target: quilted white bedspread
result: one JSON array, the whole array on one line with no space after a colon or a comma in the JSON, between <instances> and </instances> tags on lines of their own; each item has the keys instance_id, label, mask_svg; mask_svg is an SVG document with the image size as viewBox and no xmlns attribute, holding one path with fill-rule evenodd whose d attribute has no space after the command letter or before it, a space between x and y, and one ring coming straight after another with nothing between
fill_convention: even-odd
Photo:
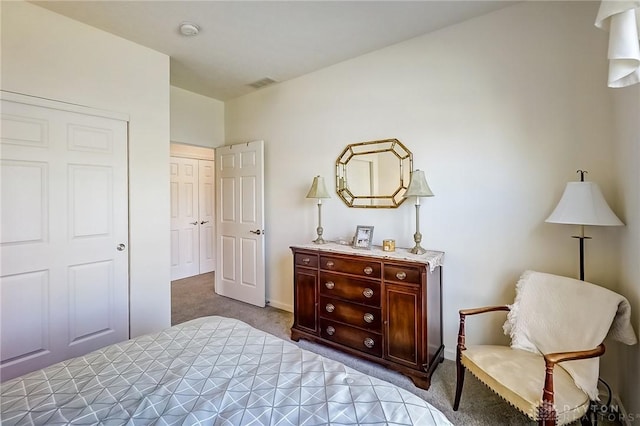
<instances>
[{"instance_id":1,"label":"quilted white bedspread","mask_svg":"<svg viewBox=\"0 0 640 426\"><path fill-rule=\"evenodd\" d=\"M1 385L1 425L103 424L108 425L314 425L338 424L447 425L451 424L442 413L420 398L391 384L360 373L340 363L301 349L291 343L251 327L243 322L223 317L206 317L180 324L159 333L143 336L93 352L85 356L69 360L6 382Z\"/></svg>"}]
</instances>

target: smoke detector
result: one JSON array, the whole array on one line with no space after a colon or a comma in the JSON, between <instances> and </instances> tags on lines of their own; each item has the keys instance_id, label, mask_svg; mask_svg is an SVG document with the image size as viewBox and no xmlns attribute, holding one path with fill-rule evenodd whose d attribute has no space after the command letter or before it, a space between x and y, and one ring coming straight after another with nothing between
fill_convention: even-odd
<instances>
[{"instance_id":1,"label":"smoke detector","mask_svg":"<svg viewBox=\"0 0 640 426\"><path fill-rule=\"evenodd\" d=\"M199 26L195 24L188 22L184 22L180 24L179 29L180 33L185 36L194 36L198 34L200 30Z\"/></svg>"}]
</instances>

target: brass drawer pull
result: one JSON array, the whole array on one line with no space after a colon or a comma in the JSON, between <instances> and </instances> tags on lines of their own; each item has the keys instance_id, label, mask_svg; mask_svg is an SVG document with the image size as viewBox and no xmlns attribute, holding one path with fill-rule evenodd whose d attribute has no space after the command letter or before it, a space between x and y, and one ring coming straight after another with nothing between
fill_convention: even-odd
<instances>
[{"instance_id":1,"label":"brass drawer pull","mask_svg":"<svg viewBox=\"0 0 640 426\"><path fill-rule=\"evenodd\" d=\"M362 294L367 298L371 298L373 296L374 292L373 290L369 288L365 288Z\"/></svg>"},{"instance_id":2,"label":"brass drawer pull","mask_svg":"<svg viewBox=\"0 0 640 426\"><path fill-rule=\"evenodd\" d=\"M330 313L334 311L335 310L335 306L333 304L329 303L327 303L325 308L327 312L331 312Z\"/></svg>"},{"instance_id":3,"label":"brass drawer pull","mask_svg":"<svg viewBox=\"0 0 640 426\"><path fill-rule=\"evenodd\" d=\"M365 339L363 343L367 348L371 348L373 347L375 343L374 340L368 337L368 338Z\"/></svg>"},{"instance_id":4,"label":"brass drawer pull","mask_svg":"<svg viewBox=\"0 0 640 426\"><path fill-rule=\"evenodd\" d=\"M368 266L363 269L365 270L363 270L366 275L370 275L373 271L373 268L369 266Z\"/></svg>"},{"instance_id":5,"label":"brass drawer pull","mask_svg":"<svg viewBox=\"0 0 640 426\"><path fill-rule=\"evenodd\" d=\"M331 289L333 289L335 285L335 283L331 281L327 281L325 284L326 288Z\"/></svg>"},{"instance_id":6,"label":"brass drawer pull","mask_svg":"<svg viewBox=\"0 0 640 426\"><path fill-rule=\"evenodd\" d=\"M374 321L374 315L370 313L366 313L363 317L363 318L365 322L370 323Z\"/></svg>"},{"instance_id":7,"label":"brass drawer pull","mask_svg":"<svg viewBox=\"0 0 640 426\"><path fill-rule=\"evenodd\" d=\"M335 328L332 326L328 326L326 329L326 333L329 335L333 335L335 332Z\"/></svg>"},{"instance_id":8,"label":"brass drawer pull","mask_svg":"<svg viewBox=\"0 0 640 426\"><path fill-rule=\"evenodd\" d=\"M305 259L304 257L301 261L303 262L301 263L308 264L310 263L310 258L306 257Z\"/></svg>"},{"instance_id":9,"label":"brass drawer pull","mask_svg":"<svg viewBox=\"0 0 640 426\"><path fill-rule=\"evenodd\" d=\"M396 273L396 278L400 280L404 280L406 277L406 273L403 271L399 271L401 272Z\"/></svg>"},{"instance_id":10,"label":"brass drawer pull","mask_svg":"<svg viewBox=\"0 0 640 426\"><path fill-rule=\"evenodd\" d=\"M326 267L328 268L332 268L334 266L334 262L332 261L327 261L326 263Z\"/></svg>"}]
</instances>

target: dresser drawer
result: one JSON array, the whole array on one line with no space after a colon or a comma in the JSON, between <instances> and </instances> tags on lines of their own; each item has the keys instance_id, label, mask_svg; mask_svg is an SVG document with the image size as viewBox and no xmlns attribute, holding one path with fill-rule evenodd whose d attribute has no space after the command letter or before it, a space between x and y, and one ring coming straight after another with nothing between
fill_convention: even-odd
<instances>
[{"instance_id":1,"label":"dresser drawer","mask_svg":"<svg viewBox=\"0 0 640 426\"><path fill-rule=\"evenodd\" d=\"M324 270L345 273L378 279L381 278L381 263L376 261L364 261L328 256L320 256L320 268Z\"/></svg>"},{"instance_id":2,"label":"dresser drawer","mask_svg":"<svg viewBox=\"0 0 640 426\"><path fill-rule=\"evenodd\" d=\"M294 262L296 266L303 266L316 268L318 265L318 255L309 253L296 253Z\"/></svg>"},{"instance_id":3,"label":"dresser drawer","mask_svg":"<svg viewBox=\"0 0 640 426\"><path fill-rule=\"evenodd\" d=\"M380 283L377 281L353 278L342 275L325 272L320 272L320 294L332 297L336 297L359 303L377 307L380 307Z\"/></svg>"},{"instance_id":4,"label":"dresser drawer","mask_svg":"<svg viewBox=\"0 0 640 426\"><path fill-rule=\"evenodd\" d=\"M401 282L415 284L421 284L421 273L419 268L408 266L388 264L385 264L384 269L384 281L390 281Z\"/></svg>"},{"instance_id":5,"label":"dresser drawer","mask_svg":"<svg viewBox=\"0 0 640 426\"><path fill-rule=\"evenodd\" d=\"M382 336L376 333L359 329L325 319L320 319L321 331L321 337L323 338L349 347L378 357L382 357Z\"/></svg>"},{"instance_id":6,"label":"dresser drawer","mask_svg":"<svg viewBox=\"0 0 640 426\"><path fill-rule=\"evenodd\" d=\"M373 307L358 305L340 300L321 296L320 299L320 316L329 319L342 322L351 325L381 333L381 309Z\"/></svg>"}]
</instances>

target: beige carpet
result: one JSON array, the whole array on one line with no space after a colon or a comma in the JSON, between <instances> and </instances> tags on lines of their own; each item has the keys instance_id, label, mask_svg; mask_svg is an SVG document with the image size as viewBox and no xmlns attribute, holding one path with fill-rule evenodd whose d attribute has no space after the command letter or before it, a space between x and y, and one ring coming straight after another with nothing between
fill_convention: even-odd
<instances>
[{"instance_id":1,"label":"beige carpet","mask_svg":"<svg viewBox=\"0 0 640 426\"><path fill-rule=\"evenodd\" d=\"M486 425L531 425L535 424L488 389L467 372L459 410L454 413L452 406L455 390L455 362L447 360L439 365L433 375L430 390L425 390L415 387L407 377L374 363L368 362L314 343L303 340L297 343L290 340L289 330L293 322L293 317L291 313L270 307L260 308L214 294L213 273L209 273L172 282L172 325L203 316L216 315L240 319L256 328L260 329L296 344L302 348L339 361L359 371L395 384L421 397L443 412L454 424L463 426Z\"/></svg>"}]
</instances>

